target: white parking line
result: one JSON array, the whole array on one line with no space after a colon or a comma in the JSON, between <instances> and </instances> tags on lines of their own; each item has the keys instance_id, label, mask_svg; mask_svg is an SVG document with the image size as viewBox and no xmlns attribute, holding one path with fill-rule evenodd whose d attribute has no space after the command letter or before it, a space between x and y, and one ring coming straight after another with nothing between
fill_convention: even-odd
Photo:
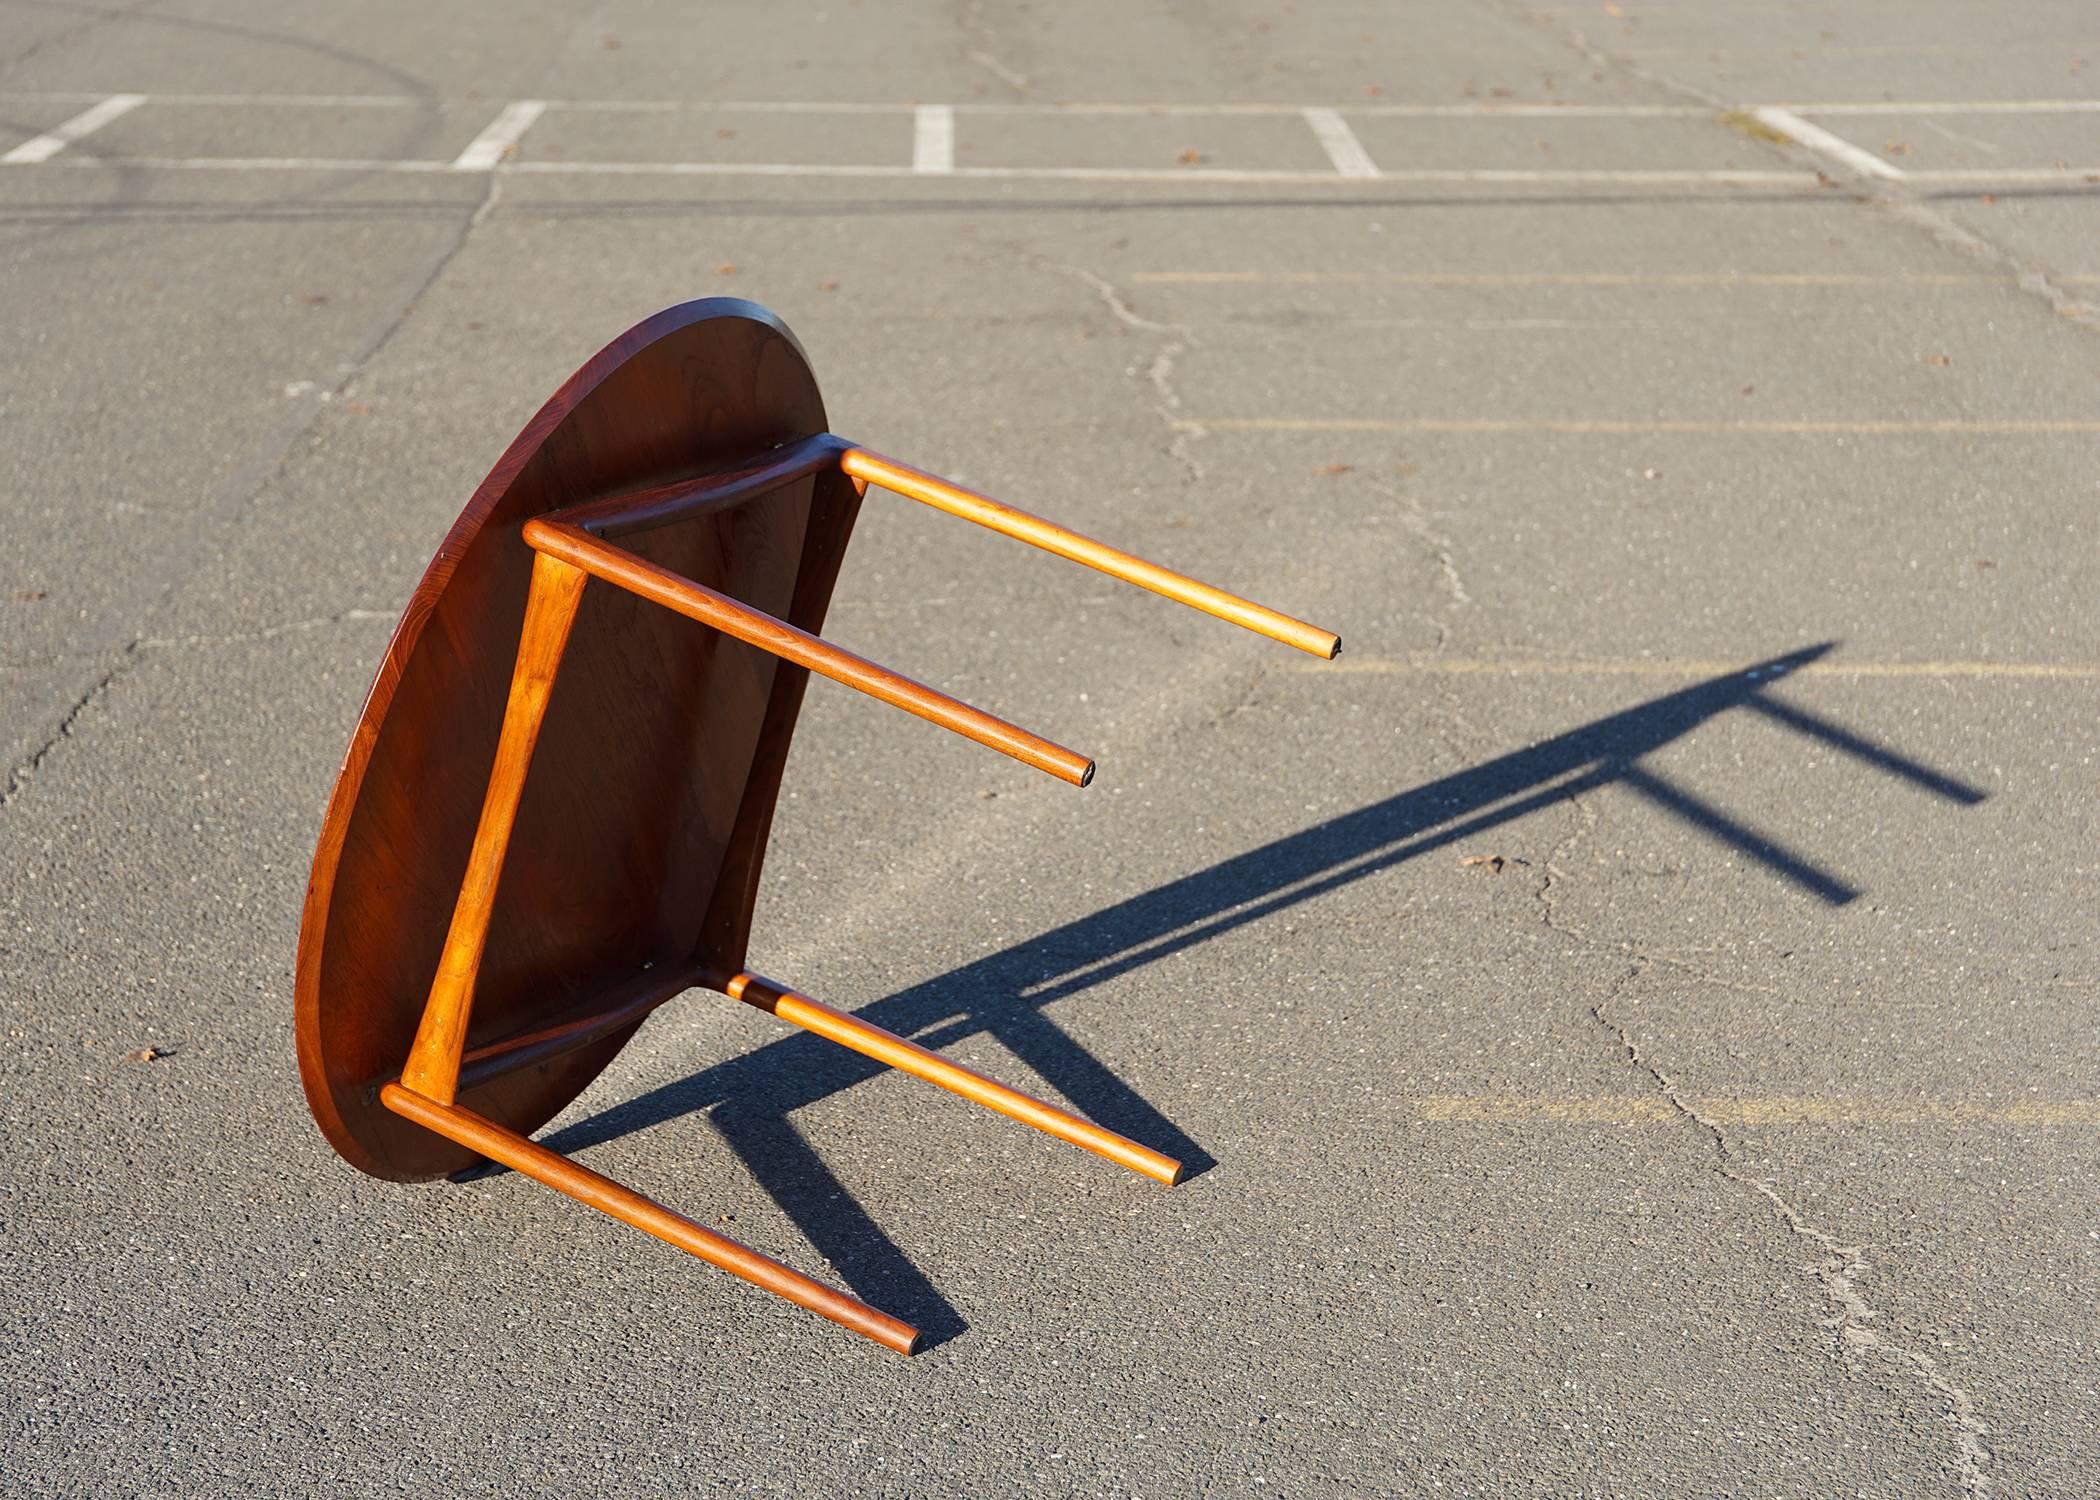
<instances>
[{"instance_id":1,"label":"white parking line","mask_svg":"<svg viewBox=\"0 0 2100 1500\"><path fill-rule=\"evenodd\" d=\"M2100 184L2100 163L2083 167L1939 169L1909 172L1905 179L1914 184L1980 185L2001 184Z\"/></svg>"},{"instance_id":2,"label":"white parking line","mask_svg":"<svg viewBox=\"0 0 2100 1500\"><path fill-rule=\"evenodd\" d=\"M1268 116L1302 115L1306 108L1327 108L1354 115L1385 118L1711 118L1715 112L1702 106L1486 102L1450 103L1351 103L1325 106L1282 103L1146 103L1103 101L1077 101L1056 103L975 103L958 106L960 112L1007 115L1068 115L1181 117ZM820 108L825 106L786 106L754 105L734 107L773 108Z\"/></svg>"},{"instance_id":3,"label":"white parking line","mask_svg":"<svg viewBox=\"0 0 2100 1500\"><path fill-rule=\"evenodd\" d=\"M1710 118L1715 111L1699 106L1484 102L1448 104L1350 103L1336 107L1282 103L1203 103L1075 101L1038 103L972 102L949 106L957 115L1052 116L1250 117L1300 115L1306 107L1327 107L1362 116L1424 118ZM654 112L689 110L825 115L914 114L919 106L910 103L833 100L609 99L550 98L543 101L550 109L569 111ZM461 101L431 96L377 95L291 95L267 93L155 93L153 102L180 105L370 106L444 108ZM63 91L0 91L0 100L66 101L98 99L100 94Z\"/></svg>"},{"instance_id":4,"label":"white parking line","mask_svg":"<svg viewBox=\"0 0 2100 1500\"><path fill-rule=\"evenodd\" d=\"M1354 116L1389 118L1525 118L1616 119L1713 118L1718 111L1698 105L1578 104L1559 102L1472 101L1453 103L1356 102L1336 104L1073 101L1041 103L981 102L950 106L959 114L1002 115L1056 115L1247 116L1302 115L1306 108L1328 108ZM2100 113L2100 99L2030 99L2026 100L1782 102L1773 106L1799 116ZM912 114L914 104L827 100L548 99L547 107L565 110L649 111L694 110L823 114ZM155 93L150 96L155 104L188 105L359 106L444 108L463 101L423 95L231 93ZM96 102L107 96L100 91L3 90L0 101Z\"/></svg>"},{"instance_id":5,"label":"white parking line","mask_svg":"<svg viewBox=\"0 0 2100 1500\"><path fill-rule=\"evenodd\" d=\"M2100 99L2043 99L2039 100L1898 102L1882 101L1850 103L1796 103L1776 106L1799 115L1845 115L2032 114L2100 113Z\"/></svg>"},{"instance_id":6,"label":"white parking line","mask_svg":"<svg viewBox=\"0 0 2100 1500\"><path fill-rule=\"evenodd\" d=\"M456 171L483 171L493 169L513 150L526 132L548 107L544 100L520 100L509 103L499 114L460 154L449 166Z\"/></svg>"},{"instance_id":7,"label":"white parking line","mask_svg":"<svg viewBox=\"0 0 2100 1500\"><path fill-rule=\"evenodd\" d=\"M1797 170L1584 170L1414 169L1380 172L1379 183L1549 187L1610 186L1629 188L1714 187L1814 188L1815 174ZM503 164L510 172L575 176L693 176L849 178L907 178L922 175L910 165L858 164L537 160ZM1257 184L1334 186L1338 179L1332 171L1207 168L1111 168L1032 166L958 166L944 176L961 179L1233 185ZM374 158L239 157L102 157L77 161L62 156L56 164L154 170L239 171L295 171L415 174L495 169L497 161L478 166L466 153L454 161Z\"/></svg>"},{"instance_id":8,"label":"white parking line","mask_svg":"<svg viewBox=\"0 0 2100 1500\"><path fill-rule=\"evenodd\" d=\"M1508 287L1553 286L1611 288L1685 287L1868 287L1890 285L1913 287L2000 283L2004 277L1972 273L1900 273L1890 274L1798 272L1769 273L1730 271L1702 272L1487 272L1276 270L1167 270L1132 272L1128 278L1133 284L1205 285L1281 284L1285 285L1364 284L1436 287Z\"/></svg>"},{"instance_id":9,"label":"white parking line","mask_svg":"<svg viewBox=\"0 0 2100 1500\"><path fill-rule=\"evenodd\" d=\"M918 174L948 174L954 171L954 109L950 104L918 105L915 116L912 170Z\"/></svg>"},{"instance_id":10,"label":"white parking line","mask_svg":"<svg viewBox=\"0 0 2100 1500\"><path fill-rule=\"evenodd\" d=\"M1648 420L1521 418L1207 418L1174 420L1174 430L1198 434L1229 432L1273 432L1469 434L1537 433L1607 435L1717 434L1796 435L2027 435L2100 433L2100 420L2004 419L1830 420Z\"/></svg>"},{"instance_id":11,"label":"white parking line","mask_svg":"<svg viewBox=\"0 0 2100 1500\"><path fill-rule=\"evenodd\" d=\"M834 178L907 178L929 174L961 179L1220 185L1334 186L1339 179L1333 171L1183 167L1141 168L971 165L931 174L916 165L556 160L506 162L501 154L513 143L493 141L493 127L452 161L390 158L258 157L57 156L50 165L155 170L262 172L446 173L493 170L569 176L687 176ZM1350 179L1360 184L1562 188L1814 188L1819 178L1802 170L1672 169L1380 169L1375 179ZM1902 179L1912 186L2100 185L2100 165L2075 168L1995 168L1912 171ZM31 142L0 158L0 165L42 165L42 157L18 156ZM1215 280L1250 279L1242 273L1220 273ZM1758 278L1723 278L1761 284Z\"/></svg>"},{"instance_id":12,"label":"white parking line","mask_svg":"<svg viewBox=\"0 0 2100 1500\"><path fill-rule=\"evenodd\" d=\"M155 105L356 107L361 106L401 107L420 105L436 108L441 101L426 97L364 94L330 95L255 93L155 93L148 96ZM66 91L0 91L0 102L27 101L80 101L100 99L103 94Z\"/></svg>"},{"instance_id":13,"label":"white parking line","mask_svg":"<svg viewBox=\"0 0 2100 1500\"><path fill-rule=\"evenodd\" d=\"M59 125L49 132L21 143L0 157L0 161L9 164L34 164L44 162L64 151L69 146L143 104L148 96L136 94L117 94L105 98L99 103Z\"/></svg>"},{"instance_id":14,"label":"white parking line","mask_svg":"<svg viewBox=\"0 0 2100 1500\"><path fill-rule=\"evenodd\" d=\"M1843 164L1861 175L1890 180L1902 180L1906 174L1886 161L1785 109L1774 106L1760 106L1752 112L1755 119L1804 147Z\"/></svg>"},{"instance_id":15,"label":"white parking line","mask_svg":"<svg viewBox=\"0 0 2100 1500\"><path fill-rule=\"evenodd\" d=\"M1779 170L1569 170L1424 169L1381 172L1379 182L1490 185L1735 186L1808 187L1817 181L1811 172ZM1330 172L1285 169L1064 167L1058 166L956 166L948 176L971 179L1213 184L1299 184L1332 186L1336 179ZM894 177L917 175L915 168L905 166L783 163L544 161L517 163L512 170L531 173L575 175Z\"/></svg>"},{"instance_id":16,"label":"white parking line","mask_svg":"<svg viewBox=\"0 0 2100 1500\"><path fill-rule=\"evenodd\" d=\"M1381 173L1359 140L1337 110L1327 108L1308 107L1301 111L1302 116L1340 175L1352 178L1377 178Z\"/></svg>"},{"instance_id":17,"label":"white parking line","mask_svg":"<svg viewBox=\"0 0 2100 1500\"><path fill-rule=\"evenodd\" d=\"M578 176L869 179L916 177L1116 184L1339 186L1368 190L1374 184L1569 189L1808 189L1819 175L1799 168L1596 168L1380 167L1350 125L1351 117L1716 119L1714 111L1696 106L1527 104L1510 103L1301 105L1080 102L1045 104L926 104L814 101L516 100L508 104L452 161L315 157L122 156L68 151L67 146L142 104L411 107L432 113L462 107L459 101L396 95L164 94L104 96L75 118L0 155L0 166L91 165L157 170L406 173L510 170ZM517 147L534 123L549 109L588 111L738 111L813 116L911 115L915 126L910 161L891 164L800 162L517 160ZM955 165L957 120L962 116L1299 117L1333 165L1327 170L1178 166ZM2025 187L2100 188L2100 164L1902 170L1806 118L1811 114L2100 114L2100 99L1843 103L1758 106L1751 116L1787 139L1867 177L1949 192ZM92 99L94 95L8 91L0 101Z\"/></svg>"}]
</instances>

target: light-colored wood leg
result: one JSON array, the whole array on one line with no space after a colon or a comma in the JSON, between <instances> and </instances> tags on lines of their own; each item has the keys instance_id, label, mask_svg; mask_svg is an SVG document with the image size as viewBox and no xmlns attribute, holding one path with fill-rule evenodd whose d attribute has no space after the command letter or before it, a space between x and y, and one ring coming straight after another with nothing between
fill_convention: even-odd
<instances>
[{"instance_id":1,"label":"light-colored wood leg","mask_svg":"<svg viewBox=\"0 0 2100 1500\"><path fill-rule=\"evenodd\" d=\"M1228 621L1324 659L1333 659L1342 649L1338 635L1148 561L866 449L851 446L839 456L842 470L859 483L876 485Z\"/></svg>"},{"instance_id":2,"label":"light-colored wood leg","mask_svg":"<svg viewBox=\"0 0 2100 1500\"><path fill-rule=\"evenodd\" d=\"M527 522L522 534L529 545L634 594L783 659L854 688L1078 786L1087 786L1095 773L1094 763L1084 756L840 648L829 642L571 526L542 517Z\"/></svg>"},{"instance_id":3,"label":"light-colored wood leg","mask_svg":"<svg viewBox=\"0 0 2100 1500\"><path fill-rule=\"evenodd\" d=\"M465 876L416 1037L401 1077L406 1088L426 1099L449 1105L454 1099L475 984L497 886L524 781L587 575L581 570L543 554L536 554L517 658L497 750Z\"/></svg>"},{"instance_id":4,"label":"light-colored wood leg","mask_svg":"<svg viewBox=\"0 0 2100 1500\"><path fill-rule=\"evenodd\" d=\"M1169 1186L1182 1181L1182 1163L1068 1112L1010 1088L883 1029L754 974L742 973L726 979L707 977L702 981L731 997L1023 1123Z\"/></svg>"},{"instance_id":5,"label":"light-colored wood leg","mask_svg":"<svg viewBox=\"0 0 2100 1500\"><path fill-rule=\"evenodd\" d=\"M914 1353L920 1336L913 1327L696 1223L630 1189L459 1106L429 1099L402 1085L384 1084L380 1095L387 1109L562 1193L854 1331L904 1356Z\"/></svg>"}]
</instances>

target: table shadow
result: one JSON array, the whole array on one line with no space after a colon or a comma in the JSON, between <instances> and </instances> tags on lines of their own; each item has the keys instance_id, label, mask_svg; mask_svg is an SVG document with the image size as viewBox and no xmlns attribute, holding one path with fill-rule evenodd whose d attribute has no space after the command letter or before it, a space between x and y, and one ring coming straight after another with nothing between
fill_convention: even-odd
<instances>
[{"instance_id":1,"label":"table shadow","mask_svg":"<svg viewBox=\"0 0 2100 1500\"><path fill-rule=\"evenodd\" d=\"M1215 1163L1199 1145L1120 1079L1044 1009L1154 961L1569 799L1610 785L1627 789L1828 904L1843 905L1861 894L1845 877L1638 761L1728 710L1745 709L1944 800L1973 806L1986 792L1803 709L1766 696L1766 689L1834 649L1825 642L1687 687L1328 820L1177 879L886 997L857 1011L860 1018L934 1049L979 1033L995 1039L1084 1114L1106 1127L1182 1159L1192 1176ZM929 1346L963 1331L959 1315L837 1179L790 1119L793 1112L884 1072L881 1064L799 1031L561 1129L542 1142L566 1155L703 1109L740 1159L857 1296L920 1327Z\"/></svg>"}]
</instances>

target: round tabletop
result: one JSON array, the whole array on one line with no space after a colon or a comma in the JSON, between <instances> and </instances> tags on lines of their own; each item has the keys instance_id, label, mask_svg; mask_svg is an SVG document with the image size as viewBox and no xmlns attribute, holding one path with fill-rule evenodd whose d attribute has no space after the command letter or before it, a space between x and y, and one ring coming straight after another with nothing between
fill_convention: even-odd
<instances>
[{"instance_id":1,"label":"round tabletop","mask_svg":"<svg viewBox=\"0 0 2100 1500\"><path fill-rule=\"evenodd\" d=\"M775 447L826 431L818 385L794 336L764 308L734 299L706 299L665 310L612 341L563 385L505 452L451 528L401 615L358 720L322 825L305 906L296 969L296 1033L302 1079L314 1116L331 1145L362 1170L399 1181L439 1177L478 1163L475 1154L390 1113L377 1098L408 1056L473 842L508 693L533 556L519 532L530 518L595 499L749 465ZM661 975L740 971L766 837L806 672L595 580L585 590L527 776L488 929L467 1041L468 1053L587 1014L601 997ZM621 538L634 553L811 632L819 631L859 501L853 483L829 467L741 504ZM526 1135L574 1100L632 1035L638 1020L565 1052L462 1086L460 1105Z\"/></svg>"}]
</instances>

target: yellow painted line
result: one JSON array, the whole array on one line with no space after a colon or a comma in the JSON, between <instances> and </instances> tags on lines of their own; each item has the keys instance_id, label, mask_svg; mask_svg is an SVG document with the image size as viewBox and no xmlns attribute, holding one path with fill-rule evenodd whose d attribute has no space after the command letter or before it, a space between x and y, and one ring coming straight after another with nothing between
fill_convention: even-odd
<instances>
[{"instance_id":1,"label":"yellow painted line","mask_svg":"<svg viewBox=\"0 0 2100 1500\"><path fill-rule=\"evenodd\" d=\"M1174 421L1175 430L1199 434L1225 432L1392 432L1436 434L1556 433L1561 434L1643 435L1663 434L2026 435L2100 433L2100 420L2008 419L1695 421L1691 420L1385 418L1191 418Z\"/></svg>"},{"instance_id":2,"label":"yellow painted line","mask_svg":"<svg viewBox=\"0 0 2100 1500\"><path fill-rule=\"evenodd\" d=\"M1456 287L1555 286L1582 287L1789 287L1943 286L2005 282L2009 277L1970 274L1892 275L1887 274L1698 272L1684 273L1508 273L1343 271L1169 270L1133 273L1129 279L1136 284L1183 285L1315 284ZM2097 276L2062 278L2066 280L2100 280Z\"/></svg>"},{"instance_id":3,"label":"yellow painted line","mask_svg":"<svg viewBox=\"0 0 2100 1500\"><path fill-rule=\"evenodd\" d=\"M1301 669L1325 674L1428 675L1523 677L1648 677L1696 679L1747 673L1754 664L1718 659L1649 658L1594 659L1576 658L1352 658L1346 655L1332 662L1304 663ZM2100 680L2100 663L2058 663L1972 660L1842 661L1809 662L1780 675L1791 677L1878 678L1990 678L2064 680Z\"/></svg>"},{"instance_id":4,"label":"yellow painted line","mask_svg":"<svg viewBox=\"0 0 2100 1500\"><path fill-rule=\"evenodd\" d=\"M1685 1104L1702 1119L1719 1126L1813 1126L1959 1124L2056 1127L2100 1127L2100 1100L2025 1099L2002 1102L1938 1098L1869 1099L1810 1096L1686 1098ZM1426 1121L1481 1124L1546 1123L1605 1125L1654 1125L1675 1122L1683 1115L1669 1100L1653 1095L1607 1096L1449 1095L1420 1097L1414 1101L1418 1117Z\"/></svg>"}]
</instances>

